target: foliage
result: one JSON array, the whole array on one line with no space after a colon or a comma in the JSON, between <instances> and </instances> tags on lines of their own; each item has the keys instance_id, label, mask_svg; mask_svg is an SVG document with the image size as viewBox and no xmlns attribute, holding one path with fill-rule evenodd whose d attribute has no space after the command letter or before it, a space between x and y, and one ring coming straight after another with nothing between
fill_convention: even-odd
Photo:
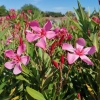
<instances>
[{"instance_id":1,"label":"foliage","mask_svg":"<svg viewBox=\"0 0 100 100\"><path fill-rule=\"evenodd\" d=\"M64 15L60 12L44 12L44 16L48 17L52 16L53 17L63 17Z\"/></svg>"},{"instance_id":2,"label":"foliage","mask_svg":"<svg viewBox=\"0 0 100 100\"><path fill-rule=\"evenodd\" d=\"M65 15L68 16L75 16L75 14L71 11L67 11Z\"/></svg>"},{"instance_id":3,"label":"foliage","mask_svg":"<svg viewBox=\"0 0 100 100\"><path fill-rule=\"evenodd\" d=\"M34 14L35 12L33 11L37 11L40 12L39 8L38 8L35 6L31 4L26 4L22 6L20 10L20 11L24 11L26 13L29 11L27 10L32 10L32 12L30 13Z\"/></svg>"},{"instance_id":4,"label":"foliage","mask_svg":"<svg viewBox=\"0 0 100 100\"><path fill-rule=\"evenodd\" d=\"M52 24L50 20L42 20L42 16L41 12L27 13L23 12L17 13L14 9L10 10L9 16L1 19L0 22L0 43L1 41L0 48L0 99L3 100L85 100L99 100L100 88L100 80L99 82L100 74L100 66L99 68L100 62L100 34L100 21L99 17L92 14L87 16L78 0L78 9L80 10L75 9L75 16L68 16L59 23L54 23Z\"/></svg>"},{"instance_id":5,"label":"foliage","mask_svg":"<svg viewBox=\"0 0 100 100\"><path fill-rule=\"evenodd\" d=\"M4 16L8 14L8 13L4 5L3 5L1 6L0 7L0 16Z\"/></svg>"}]
</instances>

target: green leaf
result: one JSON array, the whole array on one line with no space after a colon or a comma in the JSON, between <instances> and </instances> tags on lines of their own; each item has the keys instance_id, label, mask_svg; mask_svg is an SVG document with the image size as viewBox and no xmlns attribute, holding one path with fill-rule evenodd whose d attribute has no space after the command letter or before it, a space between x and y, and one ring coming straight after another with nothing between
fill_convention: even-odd
<instances>
[{"instance_id":1,"label":"green leaf","mask_svg":"<svg viewBox=\"0 0 100 100\"><path fill-rule=\"evenodd\" d=\"M98 37L96 33L95 33L93 37L93 43L96 48L97 53L98 52L99 46L98 41Z\"/></svg>"},{"instance_id":2,"label":"green leaf","mask_svg":"<svg viewBox=\"0 0 100 100\"><path fill-rule=\"evenodd\" d=\"M81 31L82 31L82 29L79 24L80 23L73 21L75 20L70 19L73 24Z\"/></svg>"},{"instance_id":3,"label":"green leaf","mask_svg":"<svg viewBox=\"0 0 100 100\"><path fill-rule=\"evenodd\" d=\"M78 2L78 6L81 16L81 17L84 22L85 16L85 14L82 7L81 6L81 5L79 1L76 2Z\"/></svg>"},{"instance_id":4,"label":"green leaf","mask_svg":"<svg viewBox=\"0 0 100 100\"><path fill-rule=\"evenodd\" d=\"M38 48L39 57L42 59L42 57L43 53L41 48Z\"/></svg>"},{"instance_id":5,"label":"green leaf","mask_svg":"<svg viewBox=\"0 0 100 100\"><path fill-rule=\"evenodd\" d=\"M97 83L100 84L100 69L97 69L98 74L97 77Z\"/></svg>"},{"instance_id":6,"label":"green leaf","mask_svg":"<svg viewBox=\"0 0 100 100\"><path fill-rule=\"evenodd\" d=\"M16 79L24 81L30 84L30 82L21 75L17 75L19 76L16 76Z\"/></svg>"},{"instance_id":7,"label":"green leaf","mask_svg":"<svg viewBox=\"0 0 100 100\"><path fill-rule=\"evenodd\" d=\"M6 82L5 82L1 84L0 87L0 94L5 90L3 89L6 85Z\"/></svg>"},{"instance_id":8,"label":"green leaf","mask_svg":"<svg viewBox=\"0 0 100 100\"><path fill-rule=\"evenodd\" d=\"M39 92L27 86L26 89L26 90L30 96L37 100L46 100L43 95Z\"/></svg>"},{"instance_id":9,"label":"green leaf","mask_svg":"<svg viewBox=\"0 0 100 100\"><path fill-rule=\"evenodd\" d=\"M4 65L2 65L0 69L0 75L2 73L4 69Z\"/></svg>"},{"instance_id":10,"label":"green leaf","mask_svg":"<svg viewBox=\"0 0 100 100\"><path fill-rule=\"evenodd\" d=\"M67 98L62 99L64 100L75 100L75 99L77 95L78 94L74 93L69 95L68 94Z\"/></svg>"},{"instance_id":11,"label":"green leaf","mask_svg":"<svg viewBox=\"0 0 100 100\"><path fill-rule=\"evenodd\" d=\"M30 46L28 42L26 42L27 48L27 53L30 54Z\"/></svg>"},{"instance_id":12,"label":"green leaf","mask_svg":"<svg viewBox=\"0 0 100 100\"><path fill-rule=\"evenodd\" d=\"M23 65L22 64L22 69L24 73L28 75L33 76L33 75L29 69Z\"/></svg>"},{"instance_id":13,"label":"green leaf","mask_svg":"<svg viewBox=\"0 0 100 100\"><path fill-rule=\"evenodd\" d=\"M75 13L77 20L79 20L79 13L78 12L74 7Z\"/></svg>"},{"instance_id":14,"label":"green leaf","mask_svg":"<svg viewBox=\"0 0 100 100\"><path fill-rule=\"evenodd\" d=\"M2 39L2 36L7 32L9 28L4 29L1 33L0 31L0 39Z\"/></svg>"},{"instance_id":15,"label":"green leaf","mask_svg":"<svg viewBox=\"0 0 100 100\"><path fill-rule=\"evenodd\" d=\"M0 85L0 91L6 84L6 82L5 82Z\"/></svg>"}]
</instances>

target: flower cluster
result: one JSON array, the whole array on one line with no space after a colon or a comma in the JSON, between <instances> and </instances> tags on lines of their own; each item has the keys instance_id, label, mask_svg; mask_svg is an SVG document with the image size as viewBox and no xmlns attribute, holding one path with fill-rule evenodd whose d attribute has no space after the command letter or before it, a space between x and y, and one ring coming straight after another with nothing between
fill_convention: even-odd
<instances>
[{"instance_id":1,"label":"flower cluster","mask_svg":"<svg viewBox=\"0 0 100 100\"><path fill-rule=\"evenodd\" d=\"M67 43L63 43L63 41L67 41L72 39L72 35L70 34L66 28L61 28L61 29L57 27L54 29L52 29L52 24L50 20L48 20L44 25L42 29L37 21L36 20L34 21L29 22L29 25L32 30L33 31L27 30L26 31L26 37L27 41L31 43L32 42L36 41L35 44L36 42L35 46L37 46L41 48L45 51L48 52L49 56L52 56L54 56L52 55L56 47L57 48L59 45L62 50L63 52L63 50L67 50L67 58L68 64L73 64L79 57L83 61L89 65L93 65L93 62L86 56L88 55L92 55L96 51L95 46L89 47L84 48L85 44L86 46L86 41L82 38L78 38L76 42L76 46L77 47L73 48L72 44ZM17 54L16 52L15 54L13 50L6 50L5 52L5 56L11 59L11 61L5 63L5 67L8 69L10 69L14 68L13 72L14 74L18 74L22 72L22 70L21 63L25 65L27 65L29 62L30 57L28 56L21 56L22 53L26 50L26 46L23 42L21 38L20 40L20 44L17 50ZM51 60L52 64L57 68L59 68L59 64L54 60L53 61L52 57L51 58ZM66 55L62 54L60 58L60 61L63 65L64 63L64 56ZM54 41L51 46L48 46L48 45L47 38L49 42Z\"/></svg>"}]
</instances>

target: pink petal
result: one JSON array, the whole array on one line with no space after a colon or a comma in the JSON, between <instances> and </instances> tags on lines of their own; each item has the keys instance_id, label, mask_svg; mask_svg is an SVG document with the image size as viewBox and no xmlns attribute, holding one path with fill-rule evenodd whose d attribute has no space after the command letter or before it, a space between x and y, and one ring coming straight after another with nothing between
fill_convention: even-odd
<instances>
[{"instance_id":1,"label":"pink petal","mask_svg":"<svg viewBox=\"0 0 100 100\"><path fill-rule=\"evenodd\" d=\"M65 43L62 45L62 49L65 50L72 52L74 52L74 50L75 50L71 44Z\"/></svg>"},{"instance_id":2,"label":"pink petal","mask_svg":"<svg viewBox=\"0 0 100 100\"><path fill-rule=\"evenodd\" d=\"M52 24L50 20L49 19L45 25L44 25L43 29L46 29L44 30L48 31L52 28Z\"/></svg>"},{"instance_id":3,"label":"pink petal","mask_svg":"<svg viewBox=\"0 0 100 100\"><path fill-rule=\"evenodd\" d=\"M22 44L22 45L18 47L17 52L18 55L21 55L26 49L26 44Z\"/></svg>"},{"instance_id":4,"label":"pink petal","mask_svg":"<svg viewBox=\"0 0 100 100\"><path fill-rule=\"evenodd\" d=\"M20 64L16 64L14 68L13 73L16 75L21 73L22 71L21 65Z\"/></svg>"},{"instance_id":5,"label":"pink petal","mask_svg":"<svg viewBox=\"0 0 100 100\"><path fill-rule=\"evenodd\" d=\"M13 58L15 55L13 51L14 50L6 50L5 52L5 56L11 58Z\"/></svg>"},{"instance_id":6,"label":"pink petal","mask_svg":"<svg viewBox=\"0 0 100 100\"><path fill-rule=\"evenodd\" d=\"M54 30L55 33L57 34L59 32L60 28L58 27L57 26Z\"/></svg>"},{"instance_id":7,"label":"pink petal","mask_svg":"<svg viewBox=\"0 0 100 100\"><path fill-rule=\"evenodd\" d=\"M56 35L54 31L48 31L46 32L46 36L49 40L50 39L54 38L57 34Z\"/></svg>"},{"instance_id":8,"label":"pink petal","mask_svg":"<svg viewBox=\"0 0 100 100\"><path fill-rule=\"evenodd\" d=\"M28 33L26 36L26 40L27 38L28 42L32 42L38 39L39 38L41 37L37 36L39 35L33 34Z\"/></svg>"},{"instance_id":9,"label":"pink petal","mask_svg":"<svg viewBox=\"0 0 100 100\"><path fill-rule=\"evenodd\" d=\"M75 62L79 57L78 55L74 54L68 53L67 58L69 64L71 64Z\"/></svg>"},{"instance_id":10,"label":"pink petal","mask_svg":"<svg viewBox=\"0 0 100 100\"><path fill-rule=\"evenodd\" d=\"M25 65L27 65L29 63L30 57L28 56L22 56L21 58L21 62Z\"/></svg>"},{"instance_id":11,"label":"pink petal","mask_svg":"<svg viewBox=\"0 0 100 100\"><path fill-rule=\"evenodd\" d=\"M79 57L85 62L90 65L94 65L93 62L86 56L84 55Z\"/></svg>"},{"instance_id":12,"label":"pink petal","mask_svg":"<svg viewBox=\"0 0 100 100\"><path fill-rule=\"evenodd\" d=\"M35 45L41 48L45 49L46 47L46 37L42 37Z\"/></svg>"},{"instance_id":13,"label":"pink petal","mask_svg":"<svg viewBox=\"0 0 100 100\"><path fill-rule=\"evenodd\" d=\"M33 34L34 33L29 30L25 30L26 34L31 33L29 34Z\"/></svg>"},{"instance_id":14,"label":"pink petal","mask_svg":"<svg viewBox=\"0 0 100 100\"><path fill-rule=\"evenodd\" d=\"M8 62L7 62L3 65L8 69L12 69L14 67L15 63L12 61Z\"/></svg>"},{"instance_id":15,"label":"pink petal","mask_svg":"<svg viewBox=\"0 0 100 100\"><path fill-rule=\"evenodd\" d=\"M80 48L82 50L84 47L86 43L84 39L83 38L79 38L76 42L76 48Z\"/></svg>"},{"instance_id":16,"label":"pink petal","mask_svg":"<svg viewBox=\"0 0 100 100\"><path fill-rule=\"evenodd\" d=\"M36 26L39 27L39 25L38 21L34 20L35 21L31 21L29 24L31 28L32 25L32 27Z\"/></svg>"},{"instance_id":17,"label":"pink petal","mask_svg":"<svg viewBox=\"0 0 100 100\"><path fill-rule=\"evenodd\" d=\"M32 27L34 26L30 27L32 28L32 30L36 31L34 32L40 33L41 32L41 28L36 26Z\"/></svg>"},{"instance_id":18,"label":"pink petal","mask_svg":"<svg viewBox=\"0 0 100 100\"><path fill-rule=\"evenodd\" d=\"M96 50L95 46L91 46L93 47L88 47L83 50L85 51L83 51L86 56L87 54L90 55L94 54Z\"/></svg>"}]
</instances>

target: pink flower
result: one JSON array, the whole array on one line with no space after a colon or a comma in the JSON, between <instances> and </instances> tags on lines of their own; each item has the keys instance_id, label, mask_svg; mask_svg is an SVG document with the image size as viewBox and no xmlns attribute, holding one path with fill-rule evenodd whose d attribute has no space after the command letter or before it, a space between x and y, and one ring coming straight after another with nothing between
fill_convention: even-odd
<instances>
[{"instance_id":1,"label":"pink flower","mask_svg":"<svg viewBox=\"0 0 100 100\"><path fill-rule=\"evenodd\" d=\"M81 96L79 92L77 95L79 100L81 99Z\"/></svg>"},{"instance_id":2,"label":"pink flower","mask_svg":"<svg viewBox=\"0 0 100 100\"><path fill-rule=\"evenodd\" d=\"M92 20L98 24L100 24L100 19L98 17L94 16L93 15Z\"/></svg>"},{"instance_id":3,"label":"pink flower","mask_svg":"<svg viewBox=\"0 0 100 100\"><path fill-rule=\"evenodd\" d=\"M28 13L32 13L32 10L27 10Z\"/></svg>"},{"instance_id":4,"label":"pink flower","mask_svg":"<svg viewBox=\"0 0 100 100\"><path fill-rule=\"evenodd\" d=\"M82 58L80 59L82 60L88 64L91 65L93 65L93 62L85 55L90 55L94 54L94 53L96 50L95 46L84 48L84 47L86 43L84 39L83 38L79 38L76 43L76 48L73 48L73 46L71 44L65 43L62 45L62 49L65 50L69 51L70 52L72 53L68 53L67 56L68 63L71 64L75 62L78 58Z\"/></svg>"},{"instance_id":5,"label":"pink flower","mask_svg":"<svg viewBox=\"0 0 100 100\"><path fill-rule=\"evenodd\" d=\"M22 71L21 63L24 63L22 64L27 65L29 62L29 58L30 60L29 56L21 56L22 52L24 52L26 48L26 45L24 44L22 45L20 45L17 50L17 53L14 53L13 50L6 50L5 52L5 56L11 59L11 61L7 62L6 62L4 66L8 69L10 70L14 68L13 73L16 75L21 73Z\"/></svg>"},{"instance_id":6,"label":"pink flower","mask_svg":"<svg viewBox=\"0 0 100 100\"><path fill-rule=\"evenodd\" d=\"M66 38L67 40L71 40L72 39L72 35L69 33L67 33Z\"/></svg>"},{"instance_id":7,"label":"pink flower","mask_svg":"<svg viewBox=\"0 0 100 100\"><path fill-rule=\"evenodd\" d=\"M11 19L15 19L17 17L16 14L12 14L11 17Z\"/></svg>"},{"instance_id":8,"label":"pink flower","mask_svg":"<svg viewBox=\"0 0 100 100\"><path fill-rule=\"evenodd\" d=\"M59 36L61 38L61 42L63 42L64 39L69 40L73 39L72 38L72 36L69 32L68 34L68 30L65 28L64 27L60 29L61 28L56 27L54 30L56 33L58 38Z\"/></svg>"},{"instance_id":9,"label":"pink flower","mask_svg":"<svg viewBox=\"0 0 100 100\"><path fill-rule=\"evenodd\" d=\"M10 12L15 12L15 9L10 9Z\"/></svg>"},{"instance_id":10,"label":"pink flower","mask_svg":"<svg viewBox=\"0 0 100 100\"><path fill-rule=\"evenodd\" d=\"M35 45L41 48L45 49L46 47L46 38L51 39L55 37L56 35L54 31L50 31L50 30L52 27L51 21L49 19L47 22L43 27L44 28L40 28L38 22L37 21L33 21L29 23L30 27L32 28L35 33L33 34L31 31L27 30L26 31L26 35L27 33L26 38L28 41L28 42L32 42L40 38L40 39Z\"/></svg>"},{"instance_id":11,"label":"pink flower","mask_svg":"<svg viewBox=\"0 0 100 100\"><path fill-rule=\"evenodd\" d=\"M6 41L6 45L9 45L12 41L13 36L9 36Z\"/></svg>"},{"instance_id":12,"label":"pink flower","mask_svg":"<svg viewBox=\"0 0 100 100\"><path fill-rule=\"evenodd\" d=\"M10 14L9 16L8 14L6 17L6 20L10 20L11 18Z\"/></svg>"},{"instance_id":13,"label":"pink flower","mask_svg":"<svg viewBox=\"0 0 100 100\"><path fill-rule=\"evenodd\" d=\"M63 27L64 28L59 29L61 28L56 27L54 30L56 33L58 37L60 37L64 35L65 37L67 35L68 31L67 29Z\"/></svg>"}]
</instances>

